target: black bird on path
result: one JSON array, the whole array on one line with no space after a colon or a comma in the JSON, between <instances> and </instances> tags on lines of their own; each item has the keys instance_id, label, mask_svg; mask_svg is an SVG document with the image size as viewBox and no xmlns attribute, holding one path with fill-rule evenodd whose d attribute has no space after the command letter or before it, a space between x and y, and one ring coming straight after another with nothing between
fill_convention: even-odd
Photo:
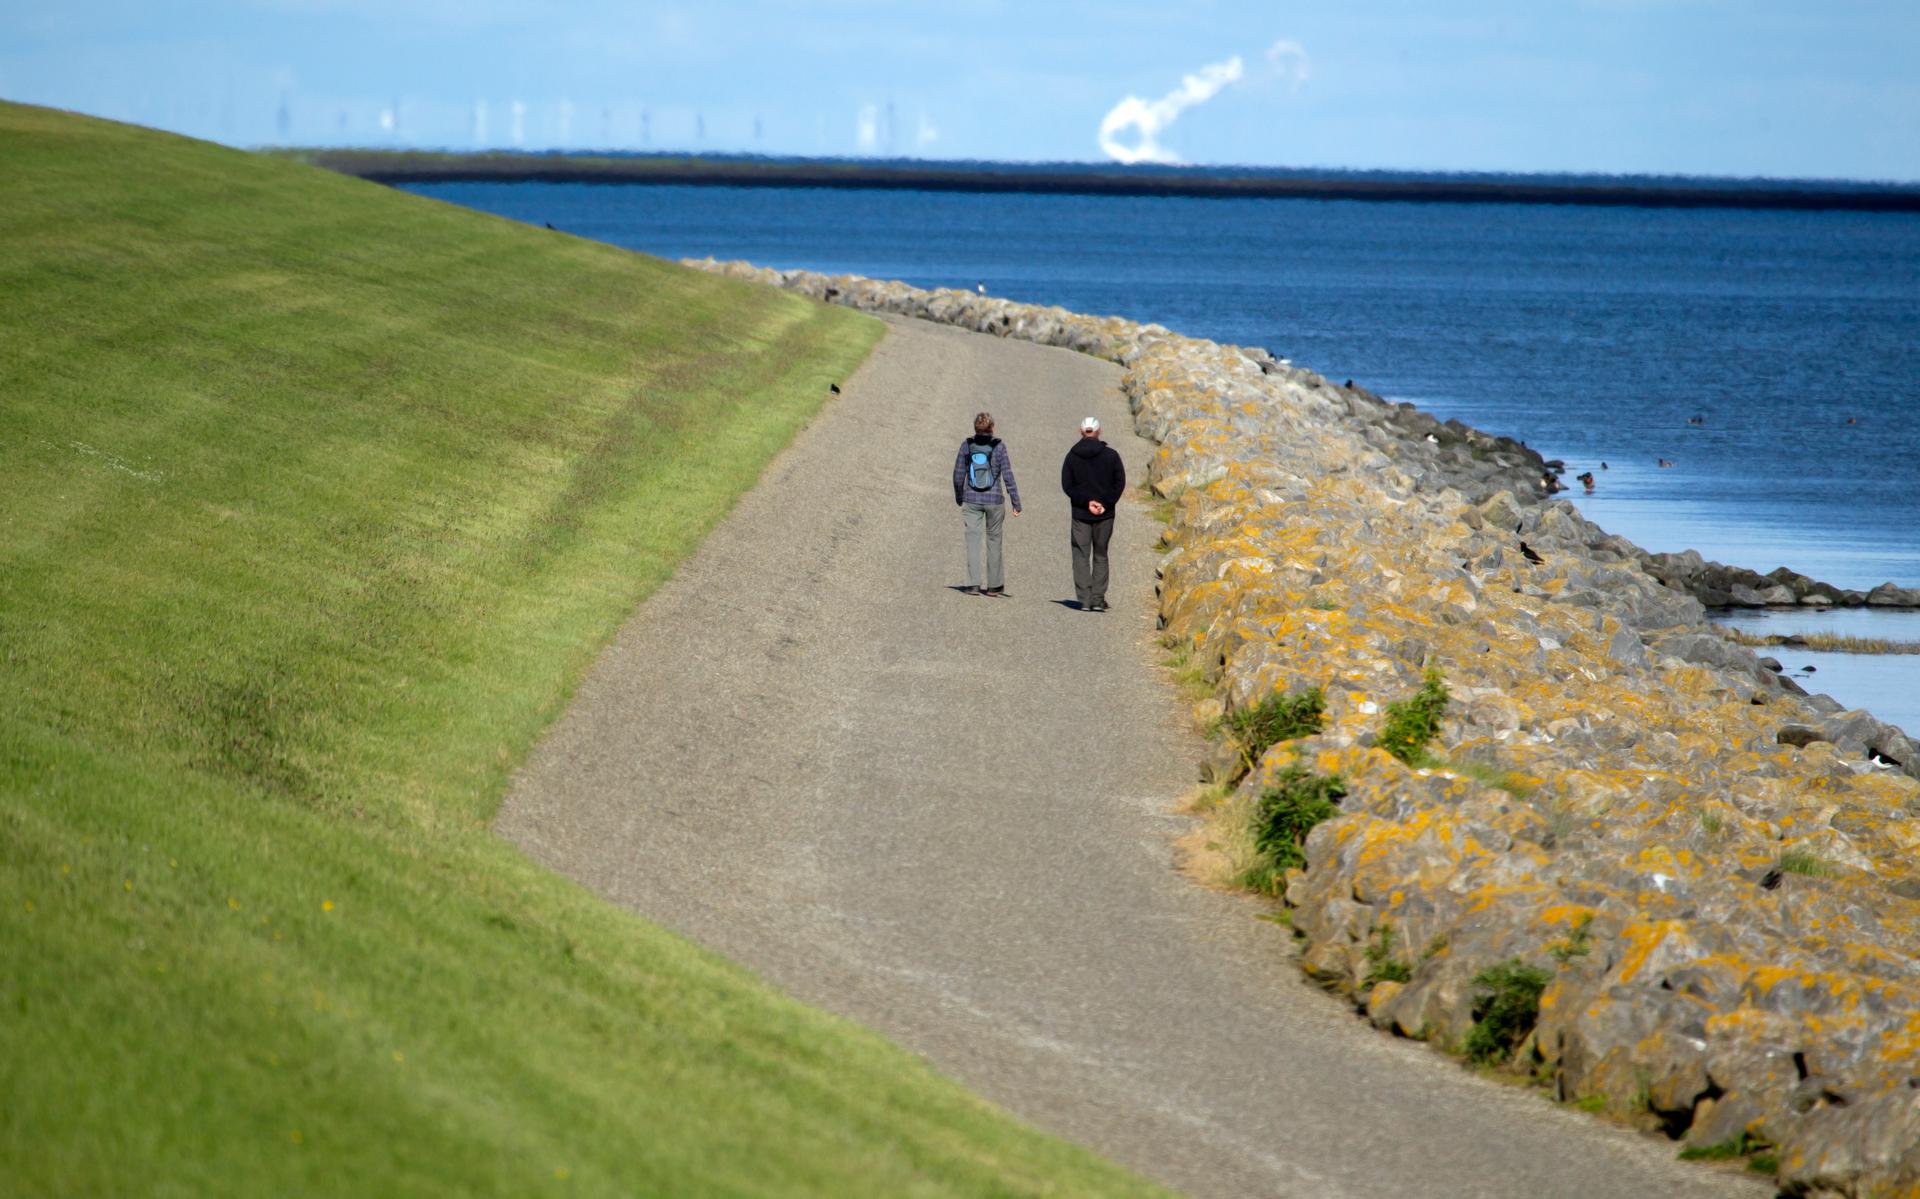
<instances>
[{"instance_id":1,"label":"black bird on path","mask_svg":"<svg viewBox=\"0 0 1920 1199\"><path fill-rule=\"evenodd\" d=\"M841 389L835 384L830 383L829 387L830 393L837 396L837 395L841 394Z\"/></svg>"},{"instance_id":2,"label":"black bird on path","mask_svg":"<svg viewBox=\"0 0 1920 1199\"><path fill-rule=\"evenodd\" d=\"M548 230L554 230L555 228L550 221L545 223L545 228Z\"/></svg>"},{"instance_id":3,"label":"black bird on path","mask_svg":"<svg viewBox=\"0 0 1920 1199\"><path fill-rule=\"evenodd\" d=\"M1544 559L1531 547L1523 539L1519 543L1519 548L1524 558L1531 563L1538 564L1543 563Z\"/></svg>"}]
</instances>

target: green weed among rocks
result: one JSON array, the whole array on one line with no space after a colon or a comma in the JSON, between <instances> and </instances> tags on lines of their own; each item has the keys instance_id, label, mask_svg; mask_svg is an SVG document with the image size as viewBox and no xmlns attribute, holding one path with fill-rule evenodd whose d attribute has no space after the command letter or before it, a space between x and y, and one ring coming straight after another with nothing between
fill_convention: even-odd
<instances>
[{"instance_id":1,"label":"green weed among rocks","mask_svg":"<svg viewBox=\"0 0 1920 1199\"><path fill-rule=\"evenodd\" d=\"M1464 1043L1467 1056L1476 1063L1495 1063L1511 1057L1532 1030L1538 1018L1540 997L1551 977L1546 970L1515 958L1480 971L1474 977L1473 1024Z\"/></svg>"},{"instance_id":2,"label":"green weed among rocks","mask_svg":"<svg viewBox=\"0 0 1920 1199\"><path fill-rule=\"evenodd\" d=\"M1518 799L1528 799L1538 788L1524 776L1491 763L1472 758L1449 758L1433 763L1450 771L1490 787L1504 791Z\"/></svg>"},{"instance_id":3,"label":"green weed among rocks","mask_svg":"<svg viewBox=\"0 0 1920 1199\"><path fill-rule=\"evenodd\" d=\"M1781 852L1774 867L1782 873L1790 873L1817 878L1833 878L1840 874L1839 868L1833 863L1810 851L1798 849L1791 849Z\"/></svg>"},{"instance_id":4,"label":"green weed among rocks","mask_svg":"<svg viewBox=\"0 0 1920 1199\"><path fill-rule=\"evenodd\" d=\"M1450 700L1442 676L1437 669L1429 668L1424 674L1422 686L1412 697L1388 705L1384 727L1378 741L1378 746L1409 765L1421 765L1427 762L1427 747L1438 734L1441 720Z\"/></svg>"},{"instance_id":5,"label":"green weed among rocks","mask_svg":"<svg viewBox=\"0 0 1920 1199\"><path fill-rule=\"evenodd\" d=\"M1220 725L1239 745L1247 767L1251 769L1271 746L1280 742L1318 733L1324 725L1325 693L1317 686L1299 692L1271 694L1255 706L1231 713L1221 719Z\"/></svg>"},{"instance_id":6,"label":"green weed among rocks","mask_svg":"<svg viewBox=\"0 0 1920 1199\"><path fill-rule=\"evenodd\" d=\"M1175 683L1185 695L1192 699L1204 698L1212 693L1212 689L1208 684L1204 664L1195 660L1192 646L1171 638L1162 639L1162 645L1166 652L1162 662L1172 675Z\"/></svg>"},{"instance_id":7,"label":"green weed among rocks","mask_svg":"<svg viewBox=\"0 0 1920 1199\"><path fill-rule=\"evenodd\" d=\"M1347 794L1339 776L1322 776L1294 763L1280 772L1273 784L1262 791L1254 810L1253 829L1256 859L1239 880L1244 885L1267 894L1277 894L1287 869L1305 865L1304 843L1312 828L1339 813L1337 802Z\"/></svg>"},{"instance_id":8,"label":"green weed among rocks","mask_svg":"<svg viewBox=\"0 0 1920 1199\"><path fill-rule=\"evenodd\" d=\"M1564 966L1574 958L1587 956L1591 950L1591 915L1583 915L1572 927L1566 940L1549 948L1548 953L1555 961Z\"/></svg>"},{"instance_id":9,"label":"green weed among rocks","mask_svg":"<svg viewBox=\"0 0 1920 1199\"><path fill-rule=\"evenodd\" d=\"M1363 953L1369 965L1363 983L1369 989L1380 982L1407 982L1411 979L1412 967L1406 961L1395 956L1395 936L1391 925L1383 920L1375 931L1375 937Z\"/></svg>"}]
</instances>

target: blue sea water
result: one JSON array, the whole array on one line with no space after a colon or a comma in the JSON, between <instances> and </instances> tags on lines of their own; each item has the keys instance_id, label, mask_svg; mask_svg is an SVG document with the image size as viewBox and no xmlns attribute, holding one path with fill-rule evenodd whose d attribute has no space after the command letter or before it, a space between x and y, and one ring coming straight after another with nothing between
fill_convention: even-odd
<instances>
[{"instance_id":1,"label":"blue sea water","mask_svg":"<svg viewBox=\"0 0 1920 1199\"><path fill-rule=\"evenodd\" d=\"M707 256L899 279L921 286L984 286L995 295L1159 322L1183 332L1270 349L1321 372L1512 437L1597 478L1594 494L1567 493L1592 519L1651 550L1697 549L1710 558L1765 571L1782 564L1845 587L1920 582L1920 214L814 190L597 184L447 183L410 185L407 190L669 258ZM1901 680L1867 689L1881 700L1920 689L1920 659L1906 658Z\"/></svg>"}]
</instances>

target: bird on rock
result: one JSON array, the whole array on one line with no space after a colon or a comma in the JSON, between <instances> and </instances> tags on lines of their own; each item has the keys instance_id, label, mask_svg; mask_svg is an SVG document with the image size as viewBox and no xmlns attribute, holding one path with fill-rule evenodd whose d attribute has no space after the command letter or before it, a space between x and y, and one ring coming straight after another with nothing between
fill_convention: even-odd
<instances>
[{"instance_id":1,"label":"bird on rock","mask_svg":"<svg viewBox=\"0 0 1920 1199\"><path fill-rule=\"evenodd\" d=\"M1544 559L1522 539L1519 543L1519 548L1522 555L1528 562L1536 564L1544 563Z\"/></svg>"}]
</instances>

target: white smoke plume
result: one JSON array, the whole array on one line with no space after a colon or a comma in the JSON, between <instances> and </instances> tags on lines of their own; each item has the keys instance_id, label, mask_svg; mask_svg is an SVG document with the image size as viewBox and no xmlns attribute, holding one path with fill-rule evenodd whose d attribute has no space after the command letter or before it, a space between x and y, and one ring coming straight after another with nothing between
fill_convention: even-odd
<instances>
[{"instance_id":1,"label":"white smoke plume","mask_svg":"<svg viewBox=\"0 0 1920 1199\"><path fill-rule=\"evenodd\" d=\"M1242 58L1236 54L1225 61L1209 65L1183 77L1178 88L1157 100L1147 101L1131 94L1118 103L1102 120L1099 132L1100 147L1111 159L1124 164L1146 163L1179 164L1181 158L1159 143L1159 137L1188 109L1204 103L1247 76ZM1289 39L1281 39L1268 48L1264 55L1270 76L1286 80L1294 90L1309 77L1309 62L1303 46ZM1137 139L1130 145L1121 139L1130 128Z\"/></svg>"},{"instance_id":2,"label":"white smoke plume","mask_svg":"<svg viewBox=\"0 0 1920 1199\"><path fill-rule=\"evenodd\" d=\"M1273 75L1288 84L1290 91L1297 91L1301 84L1311 77L1310 61L1304 48L1299 42L1289 39L1279 39L1267 49L1264 56Z\"/></svg>"},{"instance_id":3,"label":"white smoke plume","mask_svg":"<svg viewBox=\"0 0 1920 1199\"><path fill-rule=\"evenodd\" d=\"M1103 151L1116 161L1128 164L1147 162L1172 164L1181 161L1175 154L1158 144L1158 136L1174 123L1183 111L1210 99L1225 87L1243 77L1244 66L1240 56L1236 55L1226 61L1202 67L1198 72L1184 76L1179 87L1157 100L1149 102L1135 96L1127 96L1106 115L1100 126L1099 139ZM1130 128L1137 130L1137 141L1130 147L1120 140L1120 134Z\"/></svg>"}]
</instances>

